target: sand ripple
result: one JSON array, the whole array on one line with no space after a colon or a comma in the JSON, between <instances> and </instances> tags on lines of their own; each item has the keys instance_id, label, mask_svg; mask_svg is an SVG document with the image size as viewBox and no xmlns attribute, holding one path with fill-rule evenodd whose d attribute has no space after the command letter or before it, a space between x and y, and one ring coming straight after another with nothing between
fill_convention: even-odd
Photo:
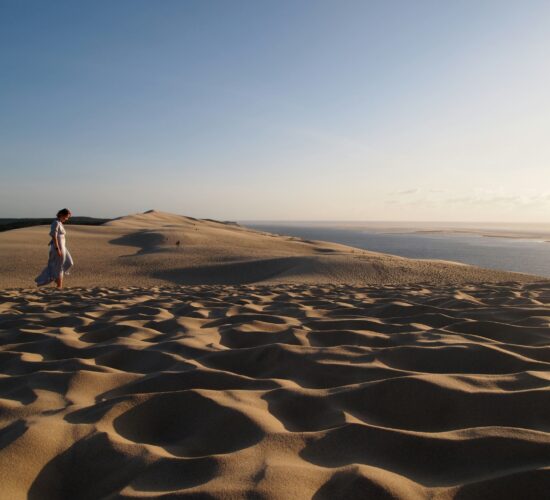
<instances>
[{"instance_id":1,"label":"sand ripple","mask_svg":"<svg viewBox=\"0 0 550 500\"><path fill-rule=\"evenodd\" d=\"M352 498L545 498L550 488L550 286L546 283L506 283L452 287L425 285L370 287L290 285L151 287L0 291L0 481L3 498L58 499L163 497L170 498Z\"/></svg>"}]
</instances>

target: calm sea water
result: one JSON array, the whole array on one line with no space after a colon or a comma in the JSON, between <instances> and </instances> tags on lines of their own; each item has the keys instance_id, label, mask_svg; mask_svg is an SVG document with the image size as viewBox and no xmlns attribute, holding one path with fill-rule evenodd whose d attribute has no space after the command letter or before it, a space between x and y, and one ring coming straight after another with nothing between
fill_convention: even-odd
<instances>
[{"instance_id":1,"label":"calm sea water","mask_svg":"<svg viewBox=\"0 0 550 500\"><path fill-rule=\"evenodd\" d=\"M300 225L285 225L245 222L244 225L253 229L308 239L329 241L348 245L368 250L413 258L450 260L493 269L529 273L550 278L550 243L537 240L487 237L471 234L450 234L440 233L420 234L416 233L400 234L368 231L357 228L341 228Z\"/></svg>"}]
</instances>

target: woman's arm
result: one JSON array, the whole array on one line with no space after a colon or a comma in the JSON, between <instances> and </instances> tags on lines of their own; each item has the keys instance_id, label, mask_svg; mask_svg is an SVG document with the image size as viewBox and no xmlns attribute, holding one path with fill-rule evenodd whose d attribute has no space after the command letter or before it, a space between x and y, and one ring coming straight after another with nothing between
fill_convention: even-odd
<instances>
[{"instance_id":1,"label":"woman's arm","mask_svg":"<svg viewBox=\"0 0 550 500\"><path fill-rule=\"evenodd\" d=\"M57 232L53 237L52 235L52 239L58 255L59 256L61 257L62 255L61 248L60 250L59 244L57 238Z\"/></svg>"},{"instance_id":2,"label":"woman's arm","mask_svg":"<svg viewBox=\"0 0 550 500\"><path fill-rule=\"evenodd\" d=\"M61 250L59 246L58 238L59 224L54 224L56 225L52 227L52 231L50 233L55 248L59 257L63 256Z\"/></svg>"}]
</instances>

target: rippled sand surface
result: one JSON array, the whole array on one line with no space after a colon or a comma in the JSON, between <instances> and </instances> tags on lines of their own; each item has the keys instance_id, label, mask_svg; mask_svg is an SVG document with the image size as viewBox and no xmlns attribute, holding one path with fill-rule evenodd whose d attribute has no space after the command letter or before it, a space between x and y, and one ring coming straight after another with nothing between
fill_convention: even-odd
<instances>
[{"instance_id":1,"label":"rippled sand surface","mask_svg":"<svg viewBox=\"0 0 550 500\"><path fill-rule=\"evenodd\" d=\"M17 290L0 290L0 480L3 498L51 499L160 497L173 498L359 499L366 498L544 498L550 490L550 285L507 283L453 287L422 286L372 287L284 285L274 286L211 286Z\"/></svg>"}]
</instances>

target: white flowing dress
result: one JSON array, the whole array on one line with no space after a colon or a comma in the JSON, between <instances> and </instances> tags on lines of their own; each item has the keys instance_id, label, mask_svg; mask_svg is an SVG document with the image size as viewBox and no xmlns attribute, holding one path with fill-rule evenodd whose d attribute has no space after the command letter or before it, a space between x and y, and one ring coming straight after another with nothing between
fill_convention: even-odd
<instances>
[{"instance_id":1,"label":"white flowing dress","mask_svg":"<svg viewBox=\"0 0 550 500\"><path fill-rule=\"evenodd\" d=\"M57 239L58 245L62 255L60 257L52 240L50 246L48 263L42 272L35 280L38 286L45 285L62 277L66 274L69 274L69 270L74 264L72 257L66 246L66 231L60 220L56 219L52 222L50 229L50 236Z\"/></svg>"}]
</instances>

